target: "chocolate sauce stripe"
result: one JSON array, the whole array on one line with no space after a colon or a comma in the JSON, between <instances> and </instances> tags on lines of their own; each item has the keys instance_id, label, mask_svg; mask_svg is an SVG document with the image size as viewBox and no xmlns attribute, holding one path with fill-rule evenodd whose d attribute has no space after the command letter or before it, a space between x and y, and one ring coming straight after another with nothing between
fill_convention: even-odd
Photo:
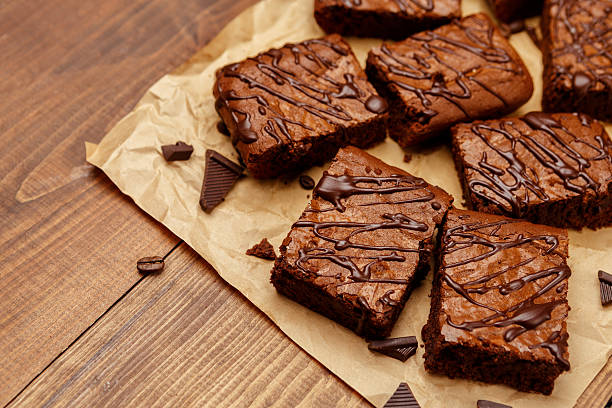
<instances>
[{"instance_id":1,"label":"chocolate sauce stripe","mask_svg":"<svg viewBox=\"0 0 612 408\"><path fill-rule=\"evenodd\" d=\"M401 12L406 13L408 12L409 4L411 4L426 11L434 11L434 0L394 0ZM342 0L345 5L350 8L355 6L359 6L362 4L362 0Z\"/></svg>"},{"instance_id":2,"label":"chocolate sauce stripe","mask_svg":"<svg viewBox=\"0 0 612 408\"><path fill-rule=\"evenodd\" d=\"M561 305L567 307L567 302L559 299L542 303L536 303L537 299L560 285L564 285L571 273L565 262L561 265L529 273L512 281L495 285L486 284L511 270L524 267L534 261L537 256L529 258L491 274L461 284L452 279L446 271L452 268L477 262L508 249L528 244L533 245L542 240L550 247L538 255L549 255L559 246L559 239L554 235L540 235L528 237L519 234L511 241L493 241L489 239L493 234L484 232L492 227L496 233L501 225L517 222L508 219L496 222L486 223L473 223L448 229L444 234L443 240L444 252L447 255L458 250L462 250L475 245L480 245L490 248L486 253L470 257L461 261L442 266L443 278L447 285L470 303L494 313L478 320L456 323L447 315L447 323L453 327L470 331L478 328L489 327L507 328L504 333L505 342L510 342L528 330L533 330L550 319L555 308ZM481 302L470 296L471 292L482 295L495 290L502 296L507 296L531 284L535 286L534 294L504 310L499 310ZM553 343L543 343L532 347L546 347L560 361L565 365L563 356L556 355L560 352ZM535 283L550 277L546 283Z\"/></svg>"}]
</instances>

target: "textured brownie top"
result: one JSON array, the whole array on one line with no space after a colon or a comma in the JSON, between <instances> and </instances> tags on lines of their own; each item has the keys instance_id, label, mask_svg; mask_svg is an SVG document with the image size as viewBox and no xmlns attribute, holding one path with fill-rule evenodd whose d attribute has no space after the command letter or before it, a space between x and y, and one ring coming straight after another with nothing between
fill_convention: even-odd
<instances>
[{"instance_id":1,"label":"textured brownie top","mask_svg":"<svg viewBox=\"0 0 612 408\"><path fill-rule=\"evenodd\" d=\"M412 114L419 116L419 122L441 130L453 123L502 110L506 111L522 104L532 94L533 86L531 78L521 59L491 20L485 14L474 14L434 30L418 33L399 43L385 43L371 51L367 62L376 67L390 84L390 88L413 110Z\"/></svg>"},{"instance_id":2,"label":"textured brownie top","mask_svg":"<svg viewBox=\"0 0 612 408\"><path fill-rule=\"evenodd\" d=\"M397 13L416 18L429 17L446 17L453 18L460 17L461 13L461 0L315 0L315 9L333 6L338 6L350 8L358 10L371 11L382 13Z\"/></svg>"},{"instance_id":3,"label":"textured brownie top","mask_svg":"<svg viewBox=\"0 0 612 408\"><path fill-rule=\"evenodd\" d=\"M287 262L299 271L301 279L310 281L333 296L342 298L362 308L366 307L377 313L387 314L399 305L409 282L413 278L424 242L432 238L436 224L440 223L453 198L439 188L430 185L423 180L412 176L402 170L388 165L357 148L349 147L340 150L329 169L318 183L311 202L284 242L286 249L283 254Z\"/></svg>"},{"instance_id":4,"label":"textured brownie top","mask_svg":"<svg viewBox=\"0 0 612 408\"><path fill-rule=\"evenodd\" d=\"M544 15L541 23L544 36L545 78L553 78L557 81L560 76L566 89L573 89L585 93L590 90L599 91L606 89L612 93L612 0L546 0L544 8Z\"/></svg>"},{"instance_id":5,"label":"textured brownie top","mask_svg":"<svg viewBox=\"0 0 612 408\"><path fill-rule=\"evenodd\" d=\"M454 144L462 161L468 189L473 194L497 204L504 212L516 217L523 217L528 205L566 199L590 192L600 195L608 194L608 186L612 181L612 142L601 124L583 114L549 114L532 112L523 117L485 121L457 125L452 130Z\"/></svg>"},{"instance_id":6,"label":"textured brownie top","mask_svg":"<svg viewBox=\"0 0 612 408\"><path fill-rule=\"evenodd\" d=\"M279 49L273 49L241 62L229 65L218 70L213 92L216 99L216 108L221 114L244 161L248 163L251 155L256 156L277 145L304 142L309 138L336 132L339 128L369 121L385 110L387 106L371 86L348 44L338 35L330 35L320 39L314 39L295 44L288 44Z\"/></svg>"},{"instance_id":7,"label":"textured brownie top","mask_svg":"<svg viewBox=\"0 0 612 408\"><path fill-rule=\"evenodd\" d=\"M450 210L443 233L441 269L442 279L440 313L438 317L442 335L449 342L474 344L512 352L527 360L557 361L569 370L567 343L568 334L565 320L570 309L566 299L568 279L571 273L566 261L568 254L568 239L566 230L537 225L522 221L470 211Z\"/></svg>"}]
</instances>

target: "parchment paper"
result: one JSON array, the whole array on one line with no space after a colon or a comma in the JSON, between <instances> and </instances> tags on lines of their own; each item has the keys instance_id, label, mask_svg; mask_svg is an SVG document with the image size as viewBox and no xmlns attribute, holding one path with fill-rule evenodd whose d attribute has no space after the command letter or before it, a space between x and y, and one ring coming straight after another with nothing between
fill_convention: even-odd
<instances>
[{"instance_id":1,"label":"parchment paper","mask_svg":"<svg viewBox=\"0 0 612 408\"><path fill-rule=\"evenodd\" d=\"M401 380L408 383L422 407L475 407L477 399L488 399L509 404L517 408L570 407L606 362L612 348L612 310L605 311L600 304L597 269L612 270L612 229L570 233L570 265L573 272L569 286L569 301L572 308L569 317L571 371L557 379L554 393L549 397L518 392L510 388L428 375L423 368L422 349L405 363L368 351L364 340L333 322L277 294L269 282L270 262L245 255L245 250L267 236L277 249L290 227L304 209L310 192L303 190L297 181L259 181L249 177L241 179L222 204L209 215L201 210L198 203L204 171L204 156L206 148L212 148L237 161L237 156L229 140L216 130L217 117L211 90L216 68L290 41L297 41L324 35L313 19L313 0L264 0L243 13L227 26L218 37L175 72L160 79L144 96L135 108L109 132L99 145L87 144L87 160L104 171L121 190L132 198L136 204L180 237L210 263L227 282L236 288L265 313L294 341L376 406L383 406ZM463 199L449 149L444 147L413 150L413 160L407 164L402 161L404 153L394 141L389 140L369 151L376 156L444 188L455 197L455 205L459 206ZM429 312L430 276L411 296L392 335L419 335ZM536 84L534 98L518 112L538 110L541 93L541 56L524 31L510 39L529 67ZM161 154L161 146L180 140L193 144L195 151L190 161L166 163ZM380 41L370 39L348 39L363 65L368 50ZM485 0L464 0L463 15L486 9ZM314 168L307 173L318 180L324 168Z\"/></svg>"}]
</instances>

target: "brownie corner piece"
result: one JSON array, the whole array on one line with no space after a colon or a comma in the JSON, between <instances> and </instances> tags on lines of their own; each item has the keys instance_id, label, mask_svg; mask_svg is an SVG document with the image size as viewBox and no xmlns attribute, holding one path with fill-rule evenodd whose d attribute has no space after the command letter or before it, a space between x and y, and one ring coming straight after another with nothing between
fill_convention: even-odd
<instances>
[{"instance_id":1,"label":"brownie corner piece","mask_svg":"<svg viewBox=\"0 0 612 408\"><path fill-rule=\"evenodd\" d=\"M315 9L314 14L317 22L327 33L339 33L345 35L364 37L373 37L400 40L405 38L414 33L449 23L452 19L461 17L461 0L440 0L410 1L400 0L393 1L385 0L315 0Z\"/></svg>"},{"instance_id":2,"label":"brownie corner piece","mask_svg":"<svg viewBox=\"0 0 612 408\"><path fill-rule=\"evenodd\" d=\"M504 384L525 392L552 393L555 379L562 373L570 369L568 345L567 317L570 309L567 301L568 281L571 272L567 264L568 250L568 238L566 230L488 214L452 209L448 212L441 236L441 250L434 275L429 319L422 332L425 348L425 368L429 372L490 383Z\"/></svg>"},{"instance_id":3,"label":"brownie corner piece","mask_svg":"<svg viewBox=\"0 0 612 408\"><path fill-rule=\"evenodd\" d=\"M544 90L542 103L544 111L553 112L583 112L601 120L612 121L612 59L609 54L609 45L612 40L610 34L612 30L612 1L578 0L546 0L540 26L543 34L542 49L544 57Z\"/></svg>"},{"instance_id":4,"label":"brownie corner piece","mask_svg":"<svg viewBox=\"0 0 612 408\"><path fill-rule=\"evenodd\" d=\"M453 155L468 208L483 212L525 219L535 223L567 228L598 228L612 225L612 143L602 124L583 114L532 112L520 118L508 118L460 124L452 128L452 145Z\"/></svg>"},{"instance_id":5,"label":"brownie corner piece","mask_svg":"<svg viewBox=\"0 0 612 408\"><path fill-rule=\"evenodd\" d=\"M312 39L270 50L243 61L225 66L217 71L213 92L216 99L215 107L230 134L232 142L252 176L259 178L271 178L287 173L293 173L331 159L340 147L348 145L367 147L383 140L386 135L385 127L387 105L371 85L348 44L337 33L322 38Z\"/></svg>"},{"instance_id":6,"label":"brownie corner piece","mask_svg":"<svg viewBox=\"0 0 612 408\"><path fill-rule=\"evenodd\" d=\"M388 165L357 148L349 147L340 150L315 188L311 202L285 238L271 274L271 281L278 292L354 331L361 336L374 339L388 336L413 288L428 272L434 232L452 203L452 197L442 190L397 168Z\"/></svg>"},{"instance_id":7,"label":"brownie corner piece","mask_svg":"<svg viewBox=\"0 0 612 408\"><path fill-rule=\"evenodd\" d=\"M420 32L399 43L384 43L370 51L367 60L366 73L377 90L390 104L389 135L403 147L411 146L445 133L453 124L471 120L502 116L513 111L527 101L533 93L533 81L521 58L489 17L479 12L430 31Z\"/></svg>"}]
</instances>

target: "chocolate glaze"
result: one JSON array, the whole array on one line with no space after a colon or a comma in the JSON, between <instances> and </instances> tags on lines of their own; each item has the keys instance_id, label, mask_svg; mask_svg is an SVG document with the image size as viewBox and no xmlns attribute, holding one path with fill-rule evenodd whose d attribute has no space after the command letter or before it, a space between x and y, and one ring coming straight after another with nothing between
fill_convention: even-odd
<instances>
[{"instance_id":1,"label":"chocolate glaze","mask_svg":"<svg viewBox=\"0 0 612 408\"><path fill-rule=\"evenodd\" d=\"M479 255L461 257L460 261L444 264L441 270L444 282L455 292L473 305L491 311L486 317L472 321L468 320L460 323L453 322L449 315L446 321L452 327L469 331L482 328L493 327L506 328L503 337L508 344L527 331L536 330L540 325L549 320L554 309L560 305L566 305L566 300L559 298L542 302L540 298L554 289L559 293L559 287L566 285L571 272L564 260L560 265L525 274L518 279L507 282L501 278L502 283L492 284L495 279L513 270L527 271L527 266L535 261L536 257L543 257L555 255L559 245L559 238L555 235L526 235L520 234L497 236L500 229L520 221L505 219L489 222L481 222L476 219L470 219L455 227L448 228L443 235L444 254L445 258L455 252L468 250L473 247L480 247L485 251L477 250L470 251ZM468 268L487 268L480 263L499 253L522 247L539 247L539 255L524 259L518 258L516 263L465 282L459 283L450 276L449 270L460 267L464 270ZM567 339L552 335L546 342L531 347L546 347L564 366L568 364L557 345ZM484 303L476 299L474 295L484 295L492 291L509 298L507 303L497 303L501 308L490 303ZM517 298L511 296L528 285L532 285L533 294L515 303L510 303Z\"/></svg>"},{"instance_id":2,"label":"chocolate glaze","mask_svg":"<svg viewBox=\"0 0 612 408\"><path fill-rule=\"evenodd\" d=\"M585 134L577 134L572 132L558 120L563 116L538 112L532 112L520 119L506 119L498 121L482 122L471 125L471 134L479 138L503 160L505 166L494 165L485 150L477 166L466 163L466 167L478 173L479 177L470 177L467 183L471 192L482 199L493 202L508 214L517 217L524 217L531 199L535 195L541 202L549 202L551 198L541 183L536 170L519 158L519 150L528 152L532 158L555 173L566 189L577 194L584 194L588 189L597 192L602 186L601 182L595 181L588 170L596 160L612 161L609 149L605 144L603 130L595 138L596 144L590 142ZM576 150L565 140L566 136L588 147L595 155L588 156ZM582 126L591 128L593 121L585 115L579 115ZM518 125L519 121L525 123L530 129ZM507 143L500 143L500 137L509 142L510 150ZM541 142L544 135L549 139L545 142Z\"/></svg>"},{"instance_id":3,"label":"chocolate glaze","mask_svg":"<svg viewBox=\"0 0 612 408\"><path fill-rule=\"evenodd\" d=\"M437 31L427 31L412 36L410 40L417 41L420 45L419 54L414 54L411 59L402 58L391 50L385 43L379 48L382 54L379 60L391 73L409 80L422 80L426 82L415 86L406 81L395 79L391 81L396 86L417 96L425 110L424 114L430 118L439 114L436 110L431 109L432 103L432 98L443 98L457 107L468 120L472 117L459 101L473 97L472 88L478 87L483 89L502 102L505 107L508 103L502 94L494 91L482 81L478 79L478 71L485 67L513 73L518 75L524 73L521 65L516 63L504 48L496 45L493 39L494 29L492 24L483 36L482 31L464 24L459 19L450 23L466 33L465 40L460 40L447 35L442 35ZM443 56L456 54L454 49L465 51L474 56L474 60L478 62L465 71L446 64ZM429 61L434 61L452 72L455 78L446 78L442 73L431 70L431 65Z\"/></svg>"},{"instance_id":4,"label":"chocolate glaze","mask_svg":"<svg viewBox=\"0 0 612 408\"><path fill-rule=\"evenodd\" d=\"M238 109L232 101L254 100L259 106L258 110L259 114L268 118L267 124L263 129L264 133L280 144L282 139L293 140L289 125L296 126L313 131L311 127L300 121L288 118L277 106L276 100L281 100L299 109L332 125L347 123L354 119L353 114L339 103L338 99L355 99L363 102L365 108L372 113L383 113L386 109L386 101L375 95L371 95L355 83L353 75L348 73L344 75L344 82L339 82L324 74L314 71L308 64L316 63L320 67L327 69L339 68L336 64L312 46L323 47L341 56L348 56L350 51L339 45L325 39L312 39L296 44L287 44L282 48L290 53L274 49L249 59L254 62L259 76L266 77L280 87L289 87L305 97L297 99L284 92L282 88L269 86L256 76L242 72L240 63L225 66L217 72L217 78L225 77L236 78L248 85L249 89L260 91L245 95L238 95L232 90L227 91L222 89L219 79L216 84L218 97L216 101L216 107L219 112L223 107L229 111L236 126L236 140L246 144L255 143L262 135L253 130L251 113ZM308 81L301 78L296 72L292 72L281 66L281 60L292 57L295 64L308 73L318 78L318 82Z\"/></svg>"}]
</instances>

